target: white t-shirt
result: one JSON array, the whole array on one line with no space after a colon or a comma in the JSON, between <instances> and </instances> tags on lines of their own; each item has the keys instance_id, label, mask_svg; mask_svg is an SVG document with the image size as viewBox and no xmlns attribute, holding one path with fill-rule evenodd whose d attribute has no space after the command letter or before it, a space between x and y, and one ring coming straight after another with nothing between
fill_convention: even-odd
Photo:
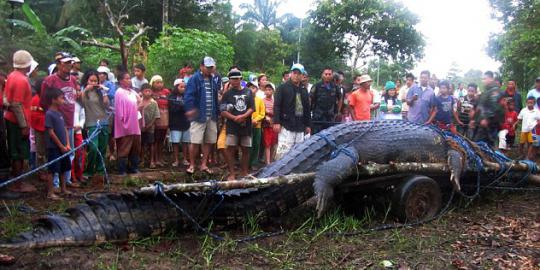
<instances>
[{"instance_id":1,"label":"white t-shirt","mask_svg":"<svg viewBox=\"0 0 540 270\"><path fill-rule=\"evenodd\" d=\"M530 132L536 127L538 119L539 121L540 119L540 111L537 109L530 110L527 108L523 108L520 112L518 116L518 119L522 120L522 132Z\"/></svg>"},{"instance_id":2,"label":"white t-shirt","mask_svg":"<svg viewBox=\"0 0 540 270\"><path fill-rule=\"evenodd\" d=\"M407 85L403 85L399 91L399 95L398 98L403 101L402 104L402 110L403 112L407 112L409 107L408 106L406 102L402 100L406 100L407 95L410 88L411 87L407 87Z\"/></svg>"},{"instance_id":3,"label":"white t-shirt","mask_svg":"<svg viewBox=\"0 0 540 270\"><path fill-rule=\"evenodd\" d=\"M142 79L144 80L140 80L136 77L132 77L131 82L132 80L132 87L137 93L140 92L141 88L143 84L148 83L147 79L145 78Z\"/></svg>"}]
</instances>

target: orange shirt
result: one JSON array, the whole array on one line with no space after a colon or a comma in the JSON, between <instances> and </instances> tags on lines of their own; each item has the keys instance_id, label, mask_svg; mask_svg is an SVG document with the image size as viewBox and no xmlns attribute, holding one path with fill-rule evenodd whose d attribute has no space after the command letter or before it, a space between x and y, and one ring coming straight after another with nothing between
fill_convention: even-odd
<instances>
[{"instance_id":1,"label":"orange shirt","mask_svg":"<svg viewBox=\"0 0 540 270\"><path fill-rule=\"evenodd\" d=\"M370 106L373 102L373 94L369 91L363 91L360 89L353 91L348 97L349 105L353 107L354 111L355 120L357 121L370 120L371 115L370 114Z\"/></svg>"},{"instance_id":2,"label":"orange shirt","mask_svg":"<svg viewBox=\"0 0 540 270\"><path fill-rule=\"evenodd\" d=\"M9 74L6 82L5 89L5 95L7 100L9 104L17 103L21 103L26 121L28 126L30 126L30 114L32 95L31 87L27 76L19 71L15 70ZM15 124L19 124L14 113L9 110L5 111L5 119Z\"/></svg>"}]
</instances>

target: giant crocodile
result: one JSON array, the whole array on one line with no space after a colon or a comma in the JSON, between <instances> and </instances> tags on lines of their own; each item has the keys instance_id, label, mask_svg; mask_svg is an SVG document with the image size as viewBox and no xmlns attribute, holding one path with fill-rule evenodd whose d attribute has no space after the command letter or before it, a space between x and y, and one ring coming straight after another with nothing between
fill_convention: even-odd
<instances>
[{"instance_id":1,"label":"giant crocodile","mask_svg":"<svg viewBox=\"0 0 540 270\"><path fill-rule=\"evenodd\" d=\"M281 216L313 197L317 196L317 207L319 214L323 214L332 198L335 186L350 181L359 181L353 177L357 164L377 163L386 164L404 162L445 163L451 171L447 181L453 183L453 189L460 190L460 184L468 180L460 180L472 167L465 152L435 128L404 121L368 121L344 123L322 131L290 149L281 159L261 169L254 177L260 178L309 172L316 172L315 180L262 188L237 189L220 192L219 196L193 192L169 194L170 198L188 212L195 216L201 211L202 201L207 201L206 205L214 205L219 201L211 216L203 218L216 224L231 225L241 223L250 214L257 214L260 222L269 222L274 217ZM78 246L130 240L162 233L170 228L187 228L191 223L180 213L168 203L154 196L135 191L127 193L99 195L67 210L62 215L52 214L39 217L33 230L0 242L0 248L41 248L57 246ZM483 161L493 161L488 157L481 155ZM469 142L470 146L478 149L474 143Z\"/></svg>"}]
</instances>

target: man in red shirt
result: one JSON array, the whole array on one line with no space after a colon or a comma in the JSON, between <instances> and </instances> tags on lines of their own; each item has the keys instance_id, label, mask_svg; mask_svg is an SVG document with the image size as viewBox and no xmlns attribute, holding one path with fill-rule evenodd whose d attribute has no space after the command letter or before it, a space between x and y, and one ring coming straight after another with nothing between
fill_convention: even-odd
<instances>
[{"instance_id":1,"label":"man in red shirt","mask_svg":"<svg viewBox=\"0 0 540 270\"><path fill-rule=\"evenodd\" d=\"M352 93L348 98L349 104L353 109L353 119L356 121L363 121L370 120L371 116L371 110L376 108L373 103L374 96L371 90L371 84L372 80L369 75L361 75L358 80L359 88Z\"/></svg>"},{"instance_id":2,"label":"man in red shirt","mask_svg":"<svg viewBox=\"0 0 540 270\"><path fill-rule=\"evenodd\" d=\"M19 50L13 54L13 64L14 70L8 76L5 87L5 94L6 100L9 106L5 114L6 124L8 139L9 156L12 162L12 175L17 176L22 173L24 160L29 158L29 147L30 145L29 138L30 115L32 94L31 87L27 75L30 69L33 58L29 52L23 50ZM35 192L36 188L30 184L19 181L11 185L9 189L15 192Z\"/></svg>"},{"instance_id":3,"label":"man in red shirt","mask_svg":"<svg viewBox=\"0 0 540 270\"><path fill-rule=\"evenodd\" d=\"M54 88L61 89L64 93L65 103L59 107L65 122L65 125L68 130L69 136L69 144L72 148L74 145L74 137L73 128L75 108L75 103L78 96L80 88L75 77L70 74L74 62L71 54L64 52L55 53L55 57L57 72L50 75L51 76L46 77L42 85L41 95L45 97L48 89ZM71 171L67 171L65 176L65 180L69 187L78 187L80 184L71 181ZM40 99L41 106L45 111L48 109L48 105L45 99ZM70 157L71 161L75 158L73 153Z\"/></svg>"}]
</instances>

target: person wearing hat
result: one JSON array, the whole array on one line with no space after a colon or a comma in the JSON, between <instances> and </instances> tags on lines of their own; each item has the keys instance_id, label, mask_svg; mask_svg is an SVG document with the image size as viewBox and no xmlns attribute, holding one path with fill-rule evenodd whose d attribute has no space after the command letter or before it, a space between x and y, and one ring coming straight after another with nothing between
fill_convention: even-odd
<instances>
[{"instance_id":1,"label":"person wearing hat","mask_svg":"<svg viewBox=\"0 0 540 270\"><path fill-rule=\"evenodd\" d=\"M156 120L155 125L155 129L154 133L155 137L154 142L154 146L156 150L154 159L157 166L164 166L165 163L163 159L163 147L169 126L168 98L170 94L170 90L164 87L163 78L159 75L153 75L150 81L150 84L152 88L153 94L153 98L158 104L160 114L160 118Z\"/></svg>"},{"instance_id":2,"label":"person wearing hat","mask_svg":"<svg viewBox=\"0 0 540 270\"><path fill-rule=\"evenodd\" d=\"M340 90L333 82L333 70L329 67L325 67L321 74L321 81L315 84L311 89L310 94L312 115L313 131L314 134L322 130L332 126L341 107L341 94Z\"/></svg>"},{"instance_id":3,"label":"person wearing hat","mask_svg":"<svg viewBox=\"0 0 540 270\"><path fill-rule=\"evenodd\" d=\"M540 76L535 79L535 88L532 89L528 91L527 98L532 97L534 97L536 101L535 103L535 107L536 109L540 109Z\"/></svg>"},{"instance_id":4,"label":"person wearing hat","mask_svg":"<svg viewBox=\"0 0 540 270\"><path fill-rule=\"evenodd\" d=\"M82 61L78 58L79 57L73 56L73 64L72 69L70 73L78 79L79 84L84 74L81 71L81 65Z\"/></svg>"},{"instance_id":5,"label":"person wearing hat","mask_svg":"<svg viewBox=\"0 0 540 270\"><path fill-rule=\"evenodd\" d=\"M379 105L374 102L375 100L375 96L371 89L371 84L372 80L369 75L362 75L360 76L356 76L354 80L353 92L349 95L348 100L349 105L352 109L353 113L352 116L355 121L366 121L371 119L371 110L375 109Z\"/></svg>"},{"instance_id":6,"label":"person wearing hat","mask_svg":"<svg viewBox=\"0 0 540 270\"><path fill-rule=\"evenodd\" d=\"M207 56L201 62L199 71L190 78L186 87L186 91L184 101L185 103L186 115L191 122L190 131L190 137L191 141L190 148L190 165L186 172L191 173L195 172L195 164L196 160L199 156L199 148L202 144L202 156L200 169L208 173L213 173L208 166L208 158L213 145L217 140L217 123L219 110L218 101L218 92L221 86L216 81L213 74L217 65L213 58Z\"/></svg>"},{"instance_id":7,"label":"person wearing hat","mask_svg":"<svg viewBox=\"0 0 540 270\"><path fill-rule=\"evenodd\" d=\"M385 85L385 93L382 98L380 107L381 115L381 119L388 120L395 120L393 119L401 120L402 118L401 112L402 104L398 97L396 89L397 88L395 83L391 81L387 81Z\"/></svg>"},{"instance_id":8,"label":"person wearing hat","mask_svg":"<svg viewBox=\"0 0 540 270\"><path fill-rule=\"evenodd\" d=\"M296 144L304 141L305 135L311 133L311 111L309 101L309 95L302 83L303 75L305 72L304 66L300 64L294 64L291 68L291 72L290 79L286 82L279 86L274 96L274 102L273 129L278 135L278 144L276 152L276 160L280 158Z\"/></svg>"},{"instance_id":9,"label":"person wearing hat","mask_svg":"<svg viewBox=\"0 0 540 270\"><path fill-rule=\"evenodd\" d=\"M12 176L19 176L23 171L24 160L29 159L29 149L30 145L29 136L30 119L31 111L32 90L27 75L29 73L33 59L32 55L28 52L24 50L18 50L13 55L13 66L14 70L8 75L5 86L4 93L7 103L8 109L4 114L7 132L8 142L9 157L12 163ZM36 188L32 185L24 182L24 180L13 183L8 189L15 192L35 192Z\"/></svg>"},{"instance_id":10,"label":"person wearing hat","mask_svg":"<svg viewBox=\"0 0 540 270\"><path fill-rule=\"evenodd\" d=\"M190 124L185 115L184 100L184 96L186 85L183 79L179 78L174 81L174 87L168 98L169 111L169 119L170 139L173 146L174 160L172 164L173 167L179 167L179 146L182 145L183 165L189 166L188 155L188 146L190 142L189 130Z\"/></svg>"},{"instance_id":11,"label":"person wearing hat","mask_svg":"<svg viewBox=\"0 0 540 270\"><path fill-rule=\"evenodd\" d=\"M47 96L48 90L54 88L61 89L64 93L65 103L59 107L60 112L62 113L68 133L68 137L70 146L74 146L74 131L73 133L75 110L75 103L80 91L80 88L76 77L70 74L73 66L73 60L72 55L66 52L59 52L55 54L55 60L57 71L54 73L46 77L42 85L42 96ZM71 181L71 171L65 173L65 179L69 187L79 187L79 184ZM41 99L41 107L48 111L48 105L46 99ZM57 174L54 177L55 186L57 186L59 182ZM69 157L72 161L74 158L74 153Z\"/></svg>"},{"instance_id":12,"label":"person wearing hat","mask_svg":"<svg viewBox=\"0 0 540 270\"><path fill-rule=\"evenodd\" d=\"M102 89L103 89L107 91L107 95L109 99L109 104L110 102L111 106L114 104L114 96L116 92L117 87L116 84L111 81L110 78L109 74L111 73L108 67L102 66L98 66L97 71L99 74L99 83Z\"/></svg>"},{"instance_id":13,"label":"person wearing hat","mask_svg":"<svg viewBox=\"0 0 540 270\"><path fill-rule=\"evenodd\" d=\"M239 145L242 153L240 164L241 169L240 176L246 176L249 172L249 167L250 149L252 146L252 119L251 117L255 107L253 95L250 89L241 87L242 73L237 69L232 69L228 74L230 88L223 96L220 105L221 116L226 119L226 148L225 153L227 162L229 169L229 174L226 180L235 180L237 175L235 167L235 154Z\"/></svg>"},{"instance_id":14,"label":"person wearing hat","mask_svg":"<svg viewBox=\"0 0 540 270\"><path fill-rule=\"evenodd\" d=\"M420 124L431 124L428 121L434 117L437 111L437 103L434 90L429 86L430 78L430 72L426 70L421 72L419 82L420 80L420 84L415 85L408 90L406 101L409 108L407 116L408 121L414 122Z\"/></svg>"}]
</instances>

